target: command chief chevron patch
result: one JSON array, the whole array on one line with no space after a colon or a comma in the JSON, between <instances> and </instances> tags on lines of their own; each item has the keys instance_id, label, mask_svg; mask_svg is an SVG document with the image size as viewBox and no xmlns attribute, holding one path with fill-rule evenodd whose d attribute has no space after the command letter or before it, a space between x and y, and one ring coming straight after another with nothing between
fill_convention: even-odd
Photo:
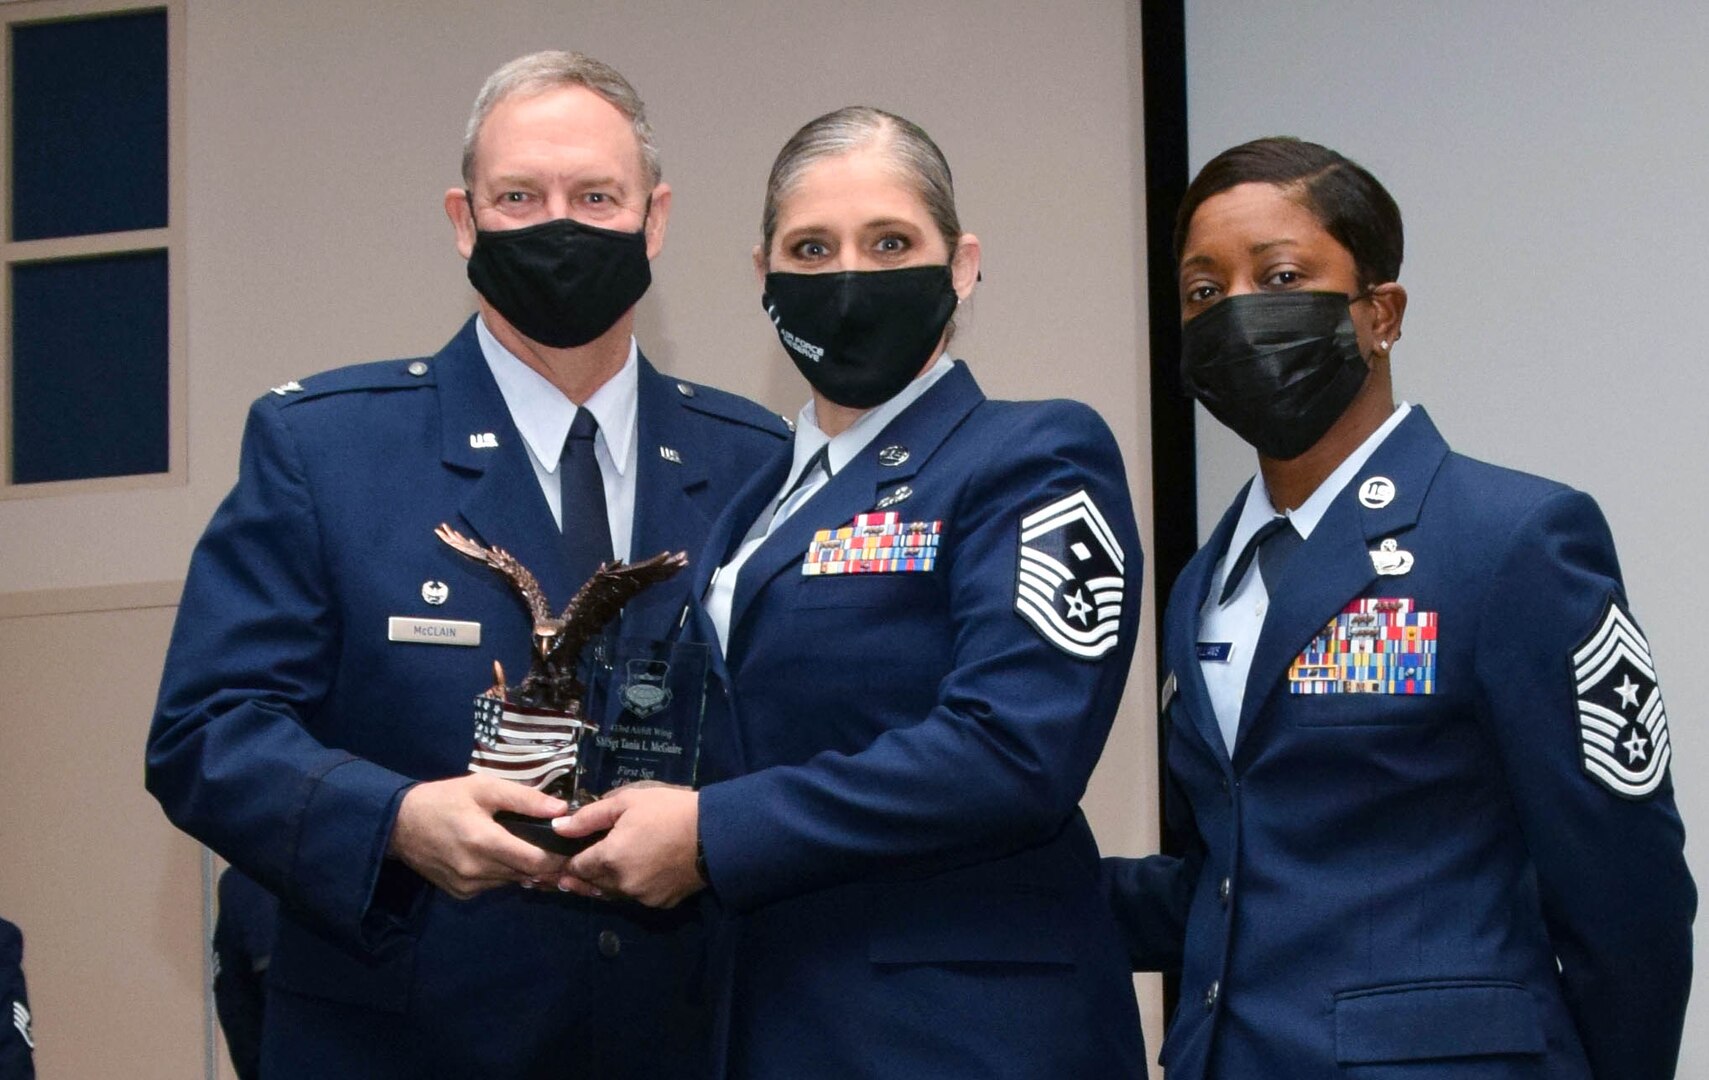
<instances>
[{"instance_id":1,"label":"command chief chevron patch","mask_svg":"<svg viewBox=\"0 0 1709 1080\"><path fill-rule=\"evenodd\" d=\"M1022 518L1015 609L1049 642L1071 655L1090 661L1101 658L1117 645L1125 587L1123 550L1104 518L1084 488L1029 513Z\"/></svg>"},{"instance_id":2,"label":"command chief chevron patch","mask_svg":"<svg viewBox=\"0 0 1709 1080\"><path fill-rule=\"evenodd\" d=\"M1571 660L1579 720L1582 765L1586 773L1620 796L1635 799L1650 796L1662 782L1672 755L1665 711L1649 645L1642 632L1611 594L1595 630L1575 650Z\"/></svg>"}]
</instances>

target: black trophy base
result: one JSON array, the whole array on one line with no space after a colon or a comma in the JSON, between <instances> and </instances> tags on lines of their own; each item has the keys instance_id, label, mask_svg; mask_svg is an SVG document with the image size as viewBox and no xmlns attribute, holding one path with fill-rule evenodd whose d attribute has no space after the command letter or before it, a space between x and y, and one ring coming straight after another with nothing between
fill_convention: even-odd
<instances>
[{"instance_id":1,"label":"black trophy base","mask_svg":"<svg viewBox=\"0 0 1709 1080\"><path fill-rule=\"evenodd\" d=\"M605 837L609 830L601 831L585 837L573 838L561 836L552 829L552 818L538 818L507 811L495 812L494 819L514 835L547 851L566 856L576 855Z\"/></svg>"}]
</instances>

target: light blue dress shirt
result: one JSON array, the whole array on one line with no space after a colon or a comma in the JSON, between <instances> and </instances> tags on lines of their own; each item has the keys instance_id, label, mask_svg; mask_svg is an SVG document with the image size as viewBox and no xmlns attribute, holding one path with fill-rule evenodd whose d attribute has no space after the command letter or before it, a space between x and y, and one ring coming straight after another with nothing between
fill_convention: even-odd
<instances>
[{"instance_id":1,"label":"light blue dress shirt","mask_svg":"<svg viewBox=\"0 0 1709 1080\"><path fill-rule=\"evenodd\" d=\"M477 317L476 331L481 350L528 452L529 459L555 521L562 527L561 482L557 474L563 445L579 408L560 389L504 347ZM627 360L621 370L595 391L583 406L591 412L598 425L594 454L601 473L614 558L629 561L636 490L636 435L638 411L638 347L631 336Z\"/></svg>"}]
</instances>

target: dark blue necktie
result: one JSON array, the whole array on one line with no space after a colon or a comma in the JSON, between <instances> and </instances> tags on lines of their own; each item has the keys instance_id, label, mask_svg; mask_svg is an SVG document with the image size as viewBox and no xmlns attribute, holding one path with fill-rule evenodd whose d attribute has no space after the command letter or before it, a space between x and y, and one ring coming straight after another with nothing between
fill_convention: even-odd
<instances>
[{"instance_id":1,"label":"dark blue necktie","mask_svg":"<svg viewBox=\"0 0 1709 1080\"><path fill-rule=\"evenodd\" d=\"M1302 538L1285 515L1277 515L1258 529L1248 541L1228 571L1218 604L1227 604L1238 589L1254 558L1258 560L1267 591L1273 595L1285 564L1294 551L1302 542Z\"/></svg>"},{"instance_id":2,"label":"dark blue necktie","mask_svg":"<svg viewBox=\"0 0 1709 1080\"><path fill-rule=\"evenodd\" d=\"M603 563L612 560L613 554L603 480L595 455L595 436L599 427L589 409L579 407L566 438L559 467L561 489L560 516L567 564L573 586L578 589Z\"/></svg>"}]
</instances>

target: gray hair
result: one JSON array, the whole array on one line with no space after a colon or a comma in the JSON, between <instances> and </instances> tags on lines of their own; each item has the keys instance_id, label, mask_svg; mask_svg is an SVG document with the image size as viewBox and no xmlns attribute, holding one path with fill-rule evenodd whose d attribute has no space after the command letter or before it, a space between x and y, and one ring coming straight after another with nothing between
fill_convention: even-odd
<instances>
[{"instance_id":1,"label":"gray hair","mask_svg":"<svg viewBox=\"0 0 1709 1080\"><path fill-rule=\"evenodd\" d=\"M474 159L479 134L491 111L502 101L514 95L530 95L568 86L582 86L608 102L631 122L649 189L659 182L662 172L659 154L643 103L631 84L615 69L598 60L575 52L550 49L520 57L502 66L489 77L478 94L465 131L462 156L462 175L466 186L473 186Z\"/></svg>"},{"instance_id":2,"label":"gray hair","mask_svg":"<svg viewBox=\"0 0 1709 1080\"><path fill-rule=\"evenodd\" d=\"M816 118L797 131L781 149L773 165L766 188L762 224L764 254L769 261L780 201L793 189L807 169L818 162L874 144L884 147L895 170L917 191L952 254L962 233L955 205L951 172L943 153L923 129L906 119L870 106L848 106Z\"/></svg>"}]
</instances>

